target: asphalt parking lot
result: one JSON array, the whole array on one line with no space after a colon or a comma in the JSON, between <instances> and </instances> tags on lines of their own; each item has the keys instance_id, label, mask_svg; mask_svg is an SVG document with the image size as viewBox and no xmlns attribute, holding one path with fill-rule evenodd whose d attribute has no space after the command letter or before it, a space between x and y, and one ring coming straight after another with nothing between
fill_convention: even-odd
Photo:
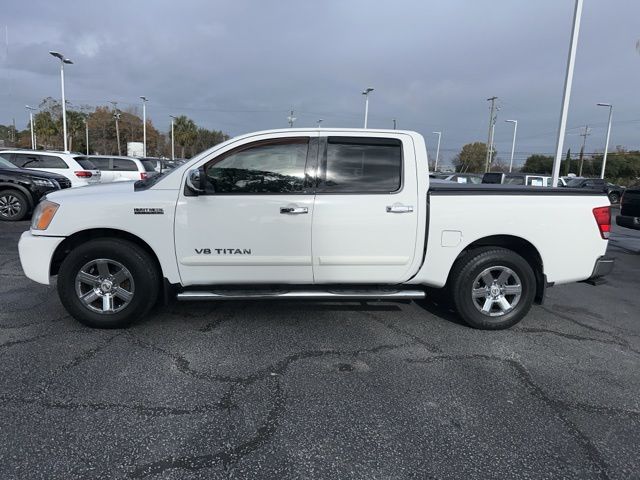
<instances>
[{"instance_id":1,"label":"asphalt parking lot","mask_svg":"<svg viewBox=\"0 0 640 480\"><path fill-rule=\"evenodd\" d=\"M157 479L277 478L368 479L423 478L640 478L640 233L616 228L609 252L618 262L606 285L578 284L551 288L545 306L536 306L525 320L509 331L477 332L458 323L453 315L429 302L404 304L366 303L341 304L262 302L187 303L161 308L128 330L102 331L83 327L65 313L54 289L35 284L23 277L17 253L17 239L28 223L0 223L0 479L152 478Z\"/></svg>"}]
</instances>

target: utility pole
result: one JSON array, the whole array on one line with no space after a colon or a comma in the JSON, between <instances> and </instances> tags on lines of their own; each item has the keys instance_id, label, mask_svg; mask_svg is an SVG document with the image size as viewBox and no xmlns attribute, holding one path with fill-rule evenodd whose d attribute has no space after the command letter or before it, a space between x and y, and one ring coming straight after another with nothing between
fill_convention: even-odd
<instances>
[{"instance_id":1,"label":"utility pole","mask_svg":"<svg viewBox=\"0 0 640 480\"><path fill-rule=\"evenodd\" d=\"M588 125L587 124L584 128L584 132L579 135L583 137L583 141L579 156L580 162L579 172L578 176L582 176L583 167L584 159L584 151L586 143L586 139L590 134L590 129Z\"/></svg>"},{"instance_id":2,"label":"utility pole","mask_svg":"<svg viewBox=\"0 0 640 480\"><path fill-rule=\"evenodd\" d=\"M172 115L169 115L171 119L171 160L175 160L175 149L174 130L174 121L176 117Z\"/></svg>"},{"instance_id":3,"label":"utility pole","mask_svg":"<svg viewBox=\"0 0 640 480\"><path fill-rule=\"evenodd\" d=\"M438 137L436 153L434 168L434 172L437 172L439 156L440 147L441 139L442 132L438 131L439 132L432 132L432 134L438 135Z\"/></svg>"},{"instance_id":4,"label":"utility pole","mask_svg":"<svg viewBox=\"0 0 640 480\"><path fill-rule=\"evenodd\" d=\"M515 146L518 122L517 120L505 120L506 123L511 123L515 126L514 127L512 142L512 147L511 151L510 160L509 173L511 173L512 172L514 156Z\"/></svg>"},{"instance_id":5,"label":"utility pole","mask_svg":"<svg viewBox=\"0 0 640 480\"><path fill-rule=\"evenodd\" d=\"M294 111L293 106L290 111L290 115L287 117L288 125L289 123L289 128L293 128L294 123L296 119L296 117L294 117Z\"/></svg>"},{"instance_id":6,"label":"utility pole","mask_svg":"<svg viewBox=\"0 0 640 480\"><path fill-rule=\"evenodd\" d=\"M120 136L119 133L119 120L120 114L117 109L117 102L113 101L109 103L113 103L114 112L113 117L114 115L115 122L117 141L117 146L118 156L121 156Z\"/></svg>"},{"instance_id":7,"label":"utility pole","mask_svg":"<svg viewBox=\"0 0 640 480\"><path fill-rule=\"evenodd\" d=\"M485 172L489 171L491 162L493 145L494 129L495 123L497 119L497 115L495 112L495 102L498 97L494 96L486 100L491 102L490 115L489 120L488 137L486 158L485 165Z\"/></svg>"}]
</instances>

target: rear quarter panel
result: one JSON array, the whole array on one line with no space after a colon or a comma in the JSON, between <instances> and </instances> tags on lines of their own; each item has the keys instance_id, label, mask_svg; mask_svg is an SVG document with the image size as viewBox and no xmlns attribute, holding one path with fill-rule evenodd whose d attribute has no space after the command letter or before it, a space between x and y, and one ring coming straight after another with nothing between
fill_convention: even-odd
<instances>
[{"instance_id":1,"label":"rear quarter panel","mask_svg":"<svg viewBox=\"0 0 640 480\"><path fill-rule=\"evenodd\" d=\"M452 266L460 253L471 244L483 238L496 235L511 235L529 241L539 252L548 281L558 284L580 281L591 277L596 259L605 254L608 242L602 239L592 211L595 207L610 206L605 195L556 196L498 195L445 195L431 194L430 199L430 213L426 254L423 266L411 282L437 287L444 286Z\"/></svg>"}]
</instances>

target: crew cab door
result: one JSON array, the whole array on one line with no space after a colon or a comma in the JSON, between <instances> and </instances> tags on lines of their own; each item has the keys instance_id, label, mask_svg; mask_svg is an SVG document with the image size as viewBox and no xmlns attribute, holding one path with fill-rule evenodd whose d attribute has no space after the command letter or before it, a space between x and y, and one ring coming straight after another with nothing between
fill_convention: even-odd
<instances>
[{"instance_id":1,"label":"crew cab door","mask_svg":"<svg viewBox=\"0 0 640 480\"><path fill-rule=\"evenodd\" d=\"M315 283L396 283L408 280L415 269L418 215L426 215L425 208L418 200L416 156L410 137L400 134L383 138L374 134L364 133L359 137L336 133L321 138L319 178L315 201L312 239Z\"/></svg>"},{"instance_id":2,"label":"crew cab door","mask_svg":"<svg viewBox=\"0 0 640 480\"><path fill-rule=\"evenodd\" d=\"M194 197L186 187L180 195L176 210L175 233L176 256L183 285L215 284L313 283L311 251L311 224L314 206L313 182L317 161L318 143L316 134L293 134L276 138L257 139L232 148L200 164L200 173L204 178L204 191Z\"/></svg>"}]
</instances>

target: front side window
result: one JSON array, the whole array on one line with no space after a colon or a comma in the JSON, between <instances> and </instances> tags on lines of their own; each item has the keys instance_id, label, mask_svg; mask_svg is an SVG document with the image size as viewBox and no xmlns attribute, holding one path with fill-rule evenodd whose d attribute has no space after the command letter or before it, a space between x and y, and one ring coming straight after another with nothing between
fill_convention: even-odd
<instances>
[{"instance_id":1,"label":"front side window","mask_svg":"<svg viewBox=\"0 0 640 480\"><path fill-rule=\"evenodd\" d=\"M326 153L323 159L323 179L318 191L328 193L390 193L398 191L401 186L402 160L402 144L400 140L393 139L358 137L327 137Z\"/></svg>"},{"instance_id":2,"label":"front side window","mask_svg":"<svg viewBox=\"0 0 640 480\"><path fill-rule=\"evenodd\" d=\"M294 193L303 191L305 187L305 167L307 158L309 139L304 137L289 139L283 139L261 142L241 147L209 162L205 167L206 188L213 193L226 194L285 193Z\"/></svg>"},{"instance_id":3,"label":"front side window","mask_svg":"<svg viewBox=\"0 0 640 480\"><path fill-rule=\"evenodd\" d=\"M37 165L31 165L33 166L37 166L37 168L67 169L68 168L67 164L59 157L51 155L38 155L39 159Z\"/></svg>"}]
</instances>

